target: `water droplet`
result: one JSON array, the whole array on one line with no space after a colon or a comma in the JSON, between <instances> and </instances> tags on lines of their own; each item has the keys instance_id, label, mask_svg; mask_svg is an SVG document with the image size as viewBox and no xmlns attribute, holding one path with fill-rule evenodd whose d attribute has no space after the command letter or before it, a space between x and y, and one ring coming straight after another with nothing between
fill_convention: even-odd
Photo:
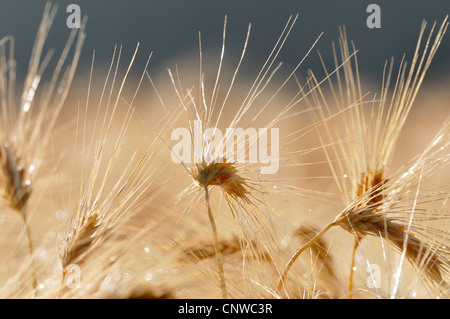
<instances>
[{"instance_id":1,"label":"water droplet","mask_svg":"<svg viewBox=\"0 0 450 319\"><path fill-rule=\"evenodd\" d=\"M30 102L26 102L24 105L23 110L25 113L29 111L31 103L30 105Z\"/></svg>"},{"instance_id":2,"label":"water droplet","mask_svg":"<svg viewBox=\"0 0 450 319\"><path fill-rule=\"evenodd\" d=\"M55 212L55 217L59 219L63 219L67 218L67 216L66 212L62 210L59 210Z\"/></svg>"},{"instance_id":3,"label":"water droplet","mask_svg":"<svg viewBox=\"0 0 450 319\"><path fill-rule=\"evenodd\" d=\"M26 98L26 102L24 103L23 110L25 113L29 111L31 104L31 103L33 99L37 88L41 78L40 77L38 74L34 79Z\"/></svg>"},{"instance_id":4,"label":"water droplet","mask_svg":"<svg viewBox=\"0 0 450 319\"><path fill-rule=\"evenodd\" d=\"M286 248L288 245L290 241L289 237L287 236L286 236L282 238L281 242L282 246Z\"/></svg>"}]
</instances>

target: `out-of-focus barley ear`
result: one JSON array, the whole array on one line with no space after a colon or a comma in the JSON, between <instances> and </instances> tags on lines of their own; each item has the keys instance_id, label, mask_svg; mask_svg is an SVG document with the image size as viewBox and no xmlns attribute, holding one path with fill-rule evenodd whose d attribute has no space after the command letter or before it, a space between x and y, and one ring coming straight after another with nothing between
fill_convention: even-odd
<instances>
[{"instance_id":1,"label":"out-of-focus barley ear","mask_svg":"<svg viewBox=\"0 0 450 319\"><path fill-rule=\"evenodd\" d=\"M141 285L134 288L135 289L131 289L126 293L122 292L118 295L113 295L109 298L116 299L170 299L174 299L174 295L170 290L154 289L150 288L143 285Z\"/></svg>"},{"instance_id":2,"label":"out-of-focus barley ear","mask_svg":"<svg viewBox=\"0 0 450 319\"><path fill-rule=\"evenodd\" d=\"M60 258L63 270L59 295L63 298L65 291L66 268L74 264L81 268L91 254L99 248L116 229L133 215L139 211L138 205L147 197L146 192L151 185L156 168L151 165L155 159L153 153L158 146L160 141L156 140L144 150L137 149L124 159L121 156L127 136L127 132L134 114L134 100L144 78L151 54L148 60L131 102L126 102L122 95L126 82L139 48L139 42L122 79L117 79L118 70L122 51L122 46L117 54L115 49L109 71L115 66L115 71L111 82L110 92L106 102L106 108L102 122L100 127L96 118L90 144L86 142L84 137L81 145L88 146L83 150L88 157L93 154L93 163L84 162L90 173L85 181L82 177L77 193L77 197L71 207L67 208L72 213L68 225L62 227L63 240L60 246ZM111 131L115 119L122 103L125 107L124 118L120 121L118 133L113 135ZM103 92L106 92L109 81L110 72L108 72L104 85ZM106 96L102 93L98 105L100 110ZM114 92L115 81L120 81L118 91ZM95 114L101 114L98 109ZM92 78L92 68L90 77Z\"/></svg>"},{"instance_id":3,"label":"out-of-focus barley ear","mask_svg":"<svg viewBox=\"0 0 450 319\"><path fill-rule=\"evenodd\" d=\"M24 82L20 101L16 101L16 63L14 57L14 37L6 37L0 40L0 101L1 107L0 152L0 175L1 199L4 204L18 213L22 218L28 245L30 258L33 258L33 246L28 219L27 205L33 190L33 186L42 170L43 163L55 122L65 102L78 62L85 37L84 28L87 19L83 19L80 29L73 29L62 52L49 82L42 84L45 71L53 53L52 49L42 58L44 45L58 7L48 2L45 7L42 19L38 29L26 77ZM65 65L75 38L76 40L72 61ZM37 280L34 276L32 285L36 294ZM60 74L64 66L66 70L61 78ZM5 49L9 43L9 50ZM34 272L32 265L30 270Z\"/></svg>"},{"instance_id":4,"label":"out-of-focus barley ear","mask_svg":"<svg viewBox=\"0 0 450 319\"><path fill-rule=\"evenodd\" d=\"M448 293L448 285L446 281L448 277L450 263L449 258L448 231L430 223L437 220L442 223L448 222L450 212L447 207L450 192L448 184L450 178L449 169L450 160L448 151L450 140L450 118L448 118L430 144L409 166L403 167L384 182L361 194L326 227L293 255L280 279L278 289L282 289L289 269L298 257L318 240L332 227L338 225L353 234L359 239L368 236L384 239L392 245L394 249L401 253L402 258L391 295L395 296L398 289L403 261L406 257L423 277L431 290L438 291L438 295ZM371 203L375 197L382 195L382 201Z\"/></svg>"},{"instance_id":5,"label":"out-of-focus barley ear","mask_svg":"<svg viewBox=\"0 0 450 319\"><path fill-rule=\"evenodd\" d=\"M402 58L393 92L389 98L389 93L393 67L392 60L388 72L385 65L381 93L378 99L366 100L360 80L356 55L354 54L353 63L344 64L342 76L339 69L336 73L337 85L333 83L332 78L328 76L330 92L325 92L322 86L313 91L311 104L316 107L312 114L315 121L320 121L331 116L335 112L342 112L342 116L335 117L317 128L319 138L324 146L325 155L343 200L344 205L348 205L361 195L367 192L371 194L369 201L363 204L374 208L383 202L383 184L387 181L392 155L395 150L397 141L428 69L446 31L448 24L446 16L440 27L432 43L432 38L436 23L434 23L421 53L421 45L427 23L422 23L416 48L411 65L408 71L406 62ZM339 51L341 60L347 60L352 56L344 29L340 29L341 36L339 40ZM355 253L363 236L355 235L349 279L349 293L353 290L353 274ZM342 140L349 136L354 136L347 142L337 144L330 142L337 138ZM334 60L337 67L339 58L333 43ZM317 85L314 74L310 71L311 85ZM319 53L326 74L329 74L322 59ZM331 96L330 102L326 94ZM354 107L348 108L349 104ZM335 111L332 105L336 107Z\"/></svg>"},{"instance_id":6,"label":"out-of-focus barley ear","mask_svg":"<svg viewBox=\"0 0 450 319\"><path fill-rule=\"evenodd\" d=\"M200 244L193 246L189 247L183 250L182 256L180 258L183 260L201 260L209 258L215 256L216 252L215 250L215 246L210 244ZM236 236L232 237L234 238L221 240L220 239L219 244L220 250L223 255L229 255L241 252L240 239Z\"/></svg>"}]
</instances>

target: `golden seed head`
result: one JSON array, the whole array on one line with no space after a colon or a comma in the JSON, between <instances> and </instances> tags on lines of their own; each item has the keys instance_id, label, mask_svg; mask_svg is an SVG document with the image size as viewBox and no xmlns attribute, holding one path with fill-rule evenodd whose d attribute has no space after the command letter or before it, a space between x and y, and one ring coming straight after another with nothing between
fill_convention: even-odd
<instances>
[{"instance_id":1,"label":"golden seed head","mask_svg":"<svg viewBox=\"0 0 450 319\"><path fill-rule=\"evenodd\" d=\"M368 173L363 175L361 182L358 186L358 197L365 193L369 191L370 195L369 204L374 204L381 203L383 199L382 192L384 188L384 184L388 181L384 177L384 171L380 170L373 173L371 169L368 169Z\"/></svg>"},{"instance_id":2,"label":"golden seed head","mask_svg":"<svg viewBox=\"0 0 450 319\"><path fill-rule=\"evenodd\" d=\"M96 231L98 228L100 222L97 215L93 214L83 219L80 225L72 230L69 234L66 239L66 244L65 248L61 253L61 257L62 263L64 268L69 265L74 263L79 264L83 261L84 255L91 248L93 243L96 238Z\"/></svg>"},{"instance_id":3,"label":"golden seed head","mask_svg":"<svg viewBox=\"0 0 450 319\"><path fill-rule=\"evenodd\" d=\"M25 176L26 172L24 168L19 164L20 160L15 155L12 149L7 143L3 143L0 147L0 165L1 169L0 178L0 184L4 191L3 198L8 204L12 208L19 211L26 205L31 193L31 187Z\"/></svg>"},{"instance_id":4,"label":"golden seed head","mask_svg":"<svg viewBox=\"0 0 450 319\"><path fill-rule=\"evenodd\" d=\"M247 184L246 179L239 175L234 163L227 163L225 159L223 162L215 162L209 163L203 162L197 165L196 170L192 175L194 179L198 182L200 186L206 188L210 186L220 186L223 191L235 199L240 198L246 200L248 192L245 187Z\"/></svg>"}]
</instances>

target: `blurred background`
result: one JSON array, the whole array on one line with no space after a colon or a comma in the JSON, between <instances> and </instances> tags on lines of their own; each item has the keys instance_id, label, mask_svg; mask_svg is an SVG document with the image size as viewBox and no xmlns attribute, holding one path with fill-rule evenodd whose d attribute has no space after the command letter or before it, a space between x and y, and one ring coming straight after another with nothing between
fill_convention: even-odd
<instances>
[{"instance_id":1,"label":"blurred background","mask_svg":"<svg viewBox=\"0 0 450 319\"><path fill-rule=\"evenodd\" d=\"M165 69L180 65L180 74L185 78L196 79L198 71L199 30L201 34L204 60L209 62L209 80L214 81L220 55L224 19L227 15L227 26L225 60L230 64L224 68L231 74L241 54L249 22L252 27L246 55L242 67L240 83L250 83L266 60L278 39L290 16L300 14L298 19L278 58L284 64L283 69L286 75L301 61L320 34L324 33L296 74L304 76L309 68L320 76L323 69L316 50L320 51L326 61L328 70L333 68L332 42L338 42L339 26L345 26L348 38L353 41L358 51L359 72L362 78L364 92L380 92L384 65L391 57L395 58L394 71L396 75L400 61L406 52L406 61L411 61L416 45L422 20L428 21L426 37L434 20L438 26L450 11L450 0L411 1L321 0L257 0L230 0L222 1L200 0L95 0L54 0L59 8L43 52L53 47L56 53L47 69L52 70L71 30L66 26L68 4L74 3L80 6L82 16L87 16L86 39L69 99L65 111L71 118L70 111L76 111L80 99L84 100L93 53L95 49L94 75L99 75L99 81L93 81L93 89L103 86L103 79L100 74L107 71L115 45L123 45L121 64L122 73L128 64L138 42L140 48L128 80L133 91L151 52L149 71L156 79L158 88L174 92ZM450 34L446 33L425 79L399 145L407 158L428 142L435 130L448 114L450 95L449 85L450 81ZM17 61L17 79L19 88L26 73L36 34L47 0L0 0L0 38L12 34L15 38L15 57ZM381 28L368 29L366 22L369 15L366 8L373 3L379 4L381 11ZM146 108L153 103L150 99L155 99L159 103L147 80L144 89L144 101L136 104ZM409 138L414 132L416 139ZM245 91L245 85L239 88Z\"/></svg>"},{"instance_id":2,"label":"blurred background","mask_svg":"<svg viewBox=\"0 0 450 319\"><path fill-rule=\"evenodd\" d=\"M199 0L135 0L131 1L115 0L56 0L59 9L46 46L56 47L58 53L63 46L69 31L66 25L67 16L66 9L69 4L74 3L80 6L82 15L88 15L87 36L80 67L89 67L93 50L96 50L96 61L110 60L115 43L124 45L125 52L132 52L137 42L141 42L142 57L136 62L143 67L149 52L153 52L151 66L187 53L198 53L198 32L201 31L204 50L220 49L224 16L228 15L227 42L227 53L240 52L246 34L248 23L253 23L247 56L258 65L267 57L290 15L299 14L299 18L280 57L284 63L296 65L319 35L325 32L315 48L330 54L331 42L338 39L338 26L346 26L349 39L353 40L359 51L360 71L363 76L380 77L385 60L394 55L399 62L404 52L413 53L422 20L441 22L450 11L450 0L411 1L321 0L284 0L280 1L266 0L251 1L233 0L221 1ZM6 35L14 35L16 39L16 54L19 75L25 73L36 32L47 0L0 0L0 38ZM447 34L430 70L429 77L444 77L450 67L450 40ZM365 21L370 14L365 11L370 3L377 3L381 9L381 29L368 29ZM306 72L307 67L317 71L322 68L315 52L305 63L300 72Z\"/></svg>"}]
</instances>

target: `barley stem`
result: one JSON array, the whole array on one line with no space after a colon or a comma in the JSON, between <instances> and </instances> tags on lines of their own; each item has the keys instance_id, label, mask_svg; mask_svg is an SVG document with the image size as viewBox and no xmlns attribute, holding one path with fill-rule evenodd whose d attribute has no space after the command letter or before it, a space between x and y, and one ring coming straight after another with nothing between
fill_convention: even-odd
<instances>
[{"instance_id":1,"label":"barley stem","mask_svg":"<svg viewBox=\"0 0 450 319\"><path fill-rule=\"evenodd\" d=\"M208 212L209 221L211 226L212 233L213 233L215 253L218 266L219 280L222 293L222 298L227 300L227 295L225 279L224 274L222 254L220 248L219 240L218 237L217 230L214 219L211 209L210 205L208 187L204 187L205 195L205 200Z\"/></svg>"},{"instance_id":2,"label":"barley stem","mask_svg":"<svg viewBox=\"0 0 450 319\"><path fill-rule=\"evenodd\" d=\"M319 233L305 244L302 248L298 249L288 262L281 276L280 280L278 284L278 292L281 292L281 288L284 286L285 280L290 269L299 256L307 249L311 246L331 228L336 223L332 222Z\"/></svg>"},{"instance_id":3,"label":"barley stem","mask_svg":"<svg viewBox=\"0 0 450 319\"><path fill-rule=\"evenodd\" d=\"M30 229L26 218L26 214L21 214L23 218L24 226L25 229L28 246L29 255L31 260L31 264L33 280L32 279L33 293L37 293L37 282L36 275L34 270L32 258L33 258L33 246L32 242Z\"/></svg>"},{"instance_id":4,"label":"barley stem","mask_svg":"<svg viewBox=\"0 0 450 319\"><path fill-rule=\"evenodd\" d=\"M66 279L66 268L63 268L63 270L61 278L60 286L59 288L58 299L61 299L62 297L63 291L65 287L66 281L65 283Z\"/></svg>"}]
</instances>

